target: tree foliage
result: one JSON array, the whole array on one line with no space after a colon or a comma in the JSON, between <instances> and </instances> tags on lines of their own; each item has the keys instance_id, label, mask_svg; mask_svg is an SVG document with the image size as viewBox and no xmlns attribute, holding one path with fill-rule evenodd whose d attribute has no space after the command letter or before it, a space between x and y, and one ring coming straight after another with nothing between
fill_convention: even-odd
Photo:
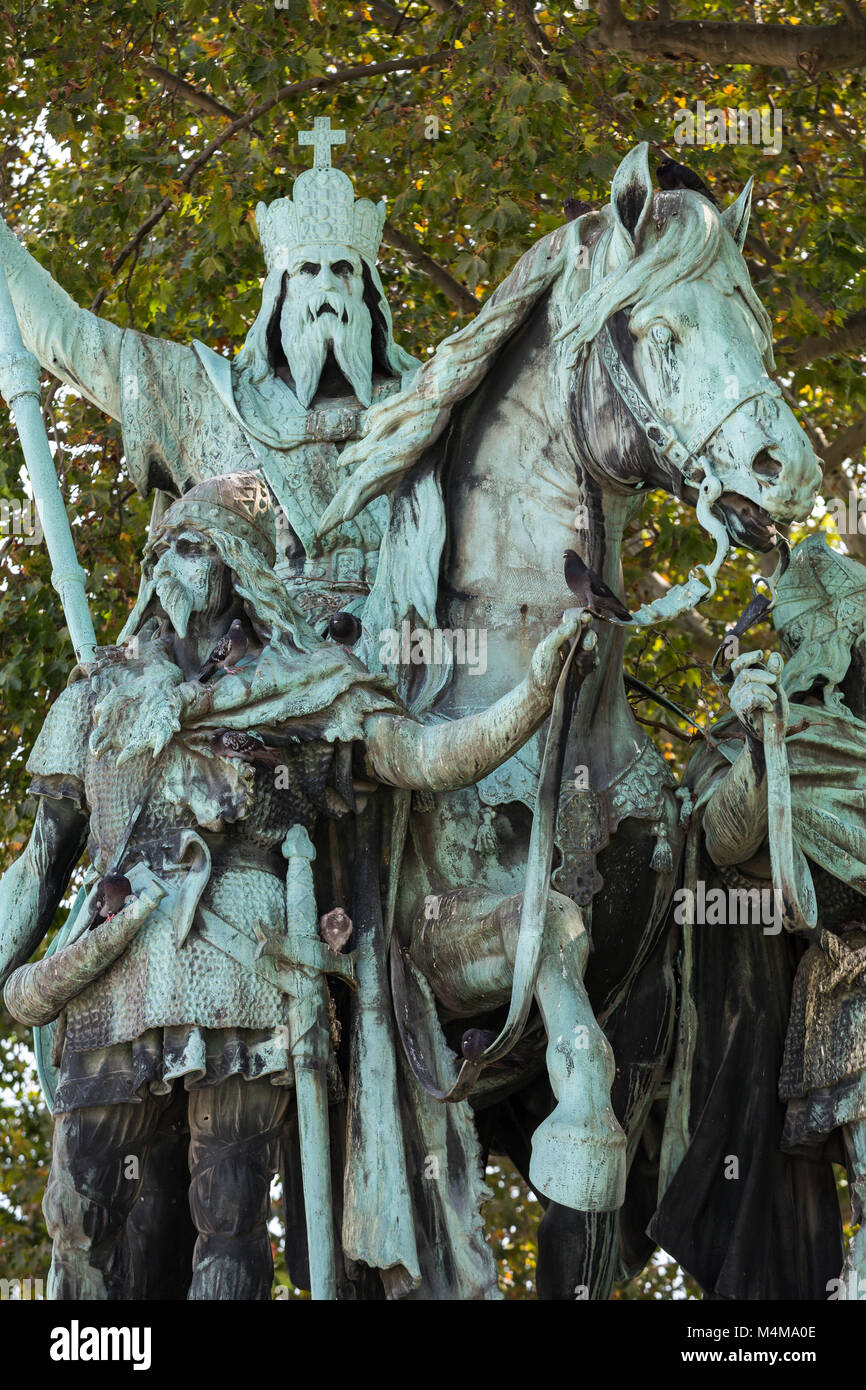
<instances>
[{"instance_id":1,"label":"tree foliage","mask_svg":"<svg viewBox=\"0 0 866 1390\"><path fill-rule=\"evenodd\" d=\"M727 203L755 175L754 211L747 252L755 285L772 316L783 385L826 463L825 497L845 497L862 483L866 442L866 387L861 369L866 333L863 287L866 21L856 0L658 2L534 5L531 0L368 0L287 0L283 3L83 3L71 8L23 1L0 14L4 82L0 91L0 198L6 219L75 300L124 325L185 342L198 338L227 353L239 347L257 308L263 266L252 214L257 202L285 195L309 158L296 137L319 114L350 133L334 160L353 175L358 194L387 199L389 212L381 263L399 340L420 356L467 320L531 242L560 224L565 198L606 201L615 164L637 139L685 158ZM67 390L46 391L46 415L100 641L115 636L133 599L148 510L125 474L119 427ZM0 599L0 689L4 863L21 850L31 822L24 763L45 711L67 678L72 656L44 547L6 536ZM633 641L630 667L706 723L719 699L707 677L707 658L748 596L757 561L742 554L727 566L719 594L693 624ZM655 496L625 544L628 592L675 580L708 554L693 515ZM784 135L778 156L745 144L675 150L673 119L700 99L709 107L780 109ZM28 1083L8 1159L38 1185L45 1145ZM642 702L639 710L674 763L687 756L689 725ZM22 498L20 450L6 415L0 433L0 497ZM3 1082L21 1094L22 1059L7 1049ZM26 1240L0 1211L0 1243ZM866 535L843 536L851 552L866 559ZM14 1184L20 1206L29 1204L31 1187Z\"/></svg>"}]
</instances>

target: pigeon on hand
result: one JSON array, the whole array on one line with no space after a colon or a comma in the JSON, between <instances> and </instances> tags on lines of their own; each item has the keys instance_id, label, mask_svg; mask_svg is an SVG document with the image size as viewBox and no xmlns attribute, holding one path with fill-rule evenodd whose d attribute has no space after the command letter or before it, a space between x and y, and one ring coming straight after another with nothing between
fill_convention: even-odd
<instances>
[{"instance_id":1,"label":"pigeon on hand","mask_svg":"<svg viewBox=\"0 0 866 1390\"><path fill-rule=\"evenodd\" d=\"M319 923L319 930L322 938L334 953L340 953L349 939L353 930L353 923L343 908L337 907L321 917Z\"/></svg>"},{"instance_id":2,"label":"pigeon on hand","mask_svg":"<svg viewBox=\"0 0 866 1390\"><path fill-rule=\"evenodd\" d=\"M331 638L345 647L349 647L355 644L361 634L362 629L361 624L356 616L348 612L338 611L331 615L328 622L328 633Z\"/></svg>"},{"instance_id":3,"label":"pigeon on hand","mask_svg":"<svg viewBox=\"0 0 866 1390\"><path fill-rule=\"evenodd\" d=\"M222 729L215 732L211 737L211 746L218 755L229 758L236 757L252 764L264 767L275 767L280 758L277 750L266 745L261 735L240 730Z\"/></svg>"},{"instance_id":4,"label":"pigeon on hand","mask_svg":"<svg viewBox=\"0 0 866 1390\"><path fill-rule=\"evenodd\" d=\"M93 925L108 921L125 906L126 898L132 893L130 881L126 876L118 873L109 873L100 880L93 903Z\"/></svg>"},{"instance_id":5,"label":"pigeon on hand","mask_svg":"<svg viewBox=\"0 0 866 1390\"><path fill-rule=\"evenodd\" d=\"M205 683L220 667L231 674L235 671L237 662L241 660L247 650L248 640L244 631L242 621L238 618L233 621L225 635L217 642L201 669L197 678L198 683Z\"/></svg>"},{"instance_id":6,"label":"pigeon on hand","mask_svg":"<svg viewBox=\"0 0 866 1390\"><path fill-rule=\"evenodd\" d=\"M717 200L703 180L693 171L669 157L664 157L658 166L656 172L659 185L663 190L668 191L683 188L697 192L707 198L714 206L718 206Z\"/></svg>"},{"instance_id":7,"label":"pigeon on hand","mask_svg":"<svg viewBox=\"0 0 866 1390\"><path fill-rule=\"evenodd\" d=\"M577 553L572 550L566 550L564 554L564 569L566 582L570 590L578 599L582 607L586 609L595 617L610 621L631 622L631 614L616 595L593 570L588 567Z\"/></svg>"},{"instance_id":8,"label":"pigeon on hand","mask_svg":"<svg viewBox=\"0 0 866 1390\"><path fill-rule=\"evenodd\" d=\"M487 1030L472 1027L463 1034L461 1042L461 1049L463 1057L470 1061L478 1061L494 1040L497 1034Z\"/></svg>"}]
</instances>

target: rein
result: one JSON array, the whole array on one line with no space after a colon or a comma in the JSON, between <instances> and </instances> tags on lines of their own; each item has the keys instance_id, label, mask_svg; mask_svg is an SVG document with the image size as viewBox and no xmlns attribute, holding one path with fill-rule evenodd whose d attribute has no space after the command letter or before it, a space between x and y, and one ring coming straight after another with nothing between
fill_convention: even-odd
<instances>
[{"instance_id":1,"label":"rein","mask_svg":"<svg viewBox=\"0 0 866 1390\"><path fill-rule=\"evenodd\" d=\"M547 733L528 851L526 876L508 1016L498 1036L477 1060L464 1059L456 1078L448 1089L441 1088L428 1066L419 1037L421 1021L428 1008L425 1001L414 1000L407 956L393 934L391 938L390 959L395 1022L403 1049L416 1081L438 1102L458 1102L469 1096L483 1068L506 1055L520 1039L531 1006L543 942L550 886L555 826L568 725L574 695L573 660L584 643L585 628L575 638L558 679Z\"/></svg>"}]
</instances>

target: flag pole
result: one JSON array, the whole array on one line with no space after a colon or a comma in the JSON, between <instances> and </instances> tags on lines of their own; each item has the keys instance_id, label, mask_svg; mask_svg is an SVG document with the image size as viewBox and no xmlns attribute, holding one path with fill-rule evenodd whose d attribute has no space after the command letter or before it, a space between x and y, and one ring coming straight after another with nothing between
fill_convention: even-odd
<instances>
[{"instance_id":1,"label":"flag pole","mask_svg":"<svg viewBox=\"0 0 866 1390\"><path fill-rule=\"evenodd\" d=\"M34 355L25 349L4 271L0 265L0 391L13 417L22 447L27 470L52 566L51 580L60 597L77 661L85 665L94 659L96 639L85 590L86 573L78 563L71 528L58 481L40 404L39 364Z\"/></svg>"}]
</instances>

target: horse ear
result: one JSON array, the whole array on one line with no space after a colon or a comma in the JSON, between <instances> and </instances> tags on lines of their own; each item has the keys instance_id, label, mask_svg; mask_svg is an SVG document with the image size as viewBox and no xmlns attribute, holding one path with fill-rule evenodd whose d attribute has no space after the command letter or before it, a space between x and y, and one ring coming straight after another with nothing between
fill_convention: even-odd
<instances>
[{"instance_id":1,"label":"horse ear","mask_svg":"<svg viewBox=\"0 0 866 1390\"><path fill-rule=\"evenodd\" d=\"M648 144L644 141L638 145L622 160L613 178L611 190L611 204L616 222L633 248L637 242L652 209L653 188L648 165Z\"/></svg>"},{"instance_id":2,"label":"horse ear","mask_svg":"<svg viewBox=\"0 0 866 1390\"><path fill-rule=\"evenodd\" d=\"M754 175L749 180L736 201L727 207L721 215L721 220L737 244L738 248L742 251L747 233L750 216L752 188L754 181Z\"/></svg>"}]
</instances>

